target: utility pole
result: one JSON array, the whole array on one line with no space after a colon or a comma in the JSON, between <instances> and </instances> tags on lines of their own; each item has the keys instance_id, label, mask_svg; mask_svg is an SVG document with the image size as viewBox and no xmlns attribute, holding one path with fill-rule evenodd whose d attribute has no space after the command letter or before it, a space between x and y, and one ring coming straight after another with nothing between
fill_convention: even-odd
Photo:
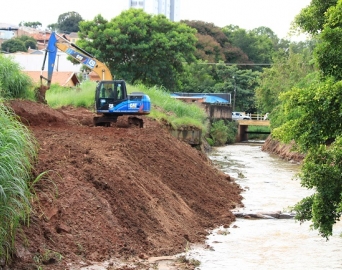
<instances>
[{"instance_id":1,"label":"utility pole","mask_svg":"<svg viewBox=\"0 0 342 270\"><path fill-rule=\"evenodd\" d=\"M233 103L233 111L235 111L235 105L236 91L236 83L235 76L232 77L234 81L234 88Z\"/></svg>"}]
</instances>

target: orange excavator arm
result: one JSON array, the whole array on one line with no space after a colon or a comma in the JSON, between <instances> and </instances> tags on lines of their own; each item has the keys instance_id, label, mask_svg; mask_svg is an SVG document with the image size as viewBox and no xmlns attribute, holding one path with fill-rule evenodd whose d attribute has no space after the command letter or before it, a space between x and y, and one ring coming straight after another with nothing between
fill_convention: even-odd
<instances>
[{"instance_id":1,"label":"orange excavator arm","mask_svg":"<svg viewBox=\"0 0 342 270\"><path fill-rule=\"evenodd\" d=\"M109 69L106 65L95 58L90 54L65 38L59 35L54 32L52 32L47 45L45 56L42 69L42 74L43 72L46 59L46 56L48 56L48 77L44 78L41 73L41 79L47 80L48 84L47 88L49 89L51 83L54 67L56 57L58 49L64 52L73 58L80 63L86 66L97 74L98 74L101 80L114 80Z\"/></svg>"}]
</instances>

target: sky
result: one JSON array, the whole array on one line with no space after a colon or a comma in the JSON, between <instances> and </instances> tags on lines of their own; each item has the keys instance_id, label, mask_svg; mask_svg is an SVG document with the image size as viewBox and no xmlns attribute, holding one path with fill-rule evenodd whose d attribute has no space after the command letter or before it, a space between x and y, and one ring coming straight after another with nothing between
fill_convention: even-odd
<instances>
[{"instance_id":1,"label":"sky","mask_svg":"<svg viewBox=\"0 0 342 270\"><path fill-rule=\"evenodd\" d=\"M290 39L288 33L291 23L295 17L302 9L310 4L311 0L181 0L180 15L180 20L198 20L214 24L220 27L232 24L244 29L249 30L262 26L268 27L280 38L285 38ZM27 22L34 22L38 21L42 23L44 28L50 24L57 22L59 15L71 11L77 12L86 20L92 20L96 15L101 14L105 19L109 20L115 17L128 8L128 0L108 0L86 1L60 0L55 2L38 0L11 0L1 7L0 23L7 23L17 25L22 21ZM290 38L294 40L303 38Z\"/></svg>"}]
</instances>

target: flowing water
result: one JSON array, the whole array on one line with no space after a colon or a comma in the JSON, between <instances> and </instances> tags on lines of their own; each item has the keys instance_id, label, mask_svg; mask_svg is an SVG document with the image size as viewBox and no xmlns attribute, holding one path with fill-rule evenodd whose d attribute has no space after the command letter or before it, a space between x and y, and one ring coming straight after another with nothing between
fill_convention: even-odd
<instances>
[{"instance_id":1,"label":"flowing water","mask_svg":"<svg viewBox=\"0 0 342 270\"><path fill-rule=\"evenodd\" d=\"M333 236L327 241L319 235L317 231L310 230L310 222L301 224L293 219L247 219L239 218L228 228L218 228L211 232L206 241L207 248L195 247L187 254L194 259L199 260L201 264L198 269L204 270L225 269L329 269L342 269L342 224L337 224L334 228ZM261 144L236 144L215 149L210 158L220 167L222 171L236 178L236 182L246 191L242 192L244 207L237 211L248 213L281 211L286 213L290 209L288 208L313 192L300 186L299 180L294 179L295 174L300 170L299 165L284 161L277 157L261 151Z\"/></svg>"}]
</instances>

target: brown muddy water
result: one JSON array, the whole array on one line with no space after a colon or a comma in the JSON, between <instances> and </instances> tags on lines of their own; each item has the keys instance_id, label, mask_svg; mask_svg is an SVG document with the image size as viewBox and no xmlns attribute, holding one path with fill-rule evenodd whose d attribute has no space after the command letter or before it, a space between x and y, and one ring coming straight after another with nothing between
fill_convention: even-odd
<instances>
[{"instance_id":1,"label":"brown muddy water","mask_svg":"<svg viewBox=\"0 0 342 270\"><path fill-rule=\"evenodd\" d=\"M242 269L273 269L342 269L342 223L335 225L333 236L327 241L310 228L310 222L301 224L293 219L251 219L239 218L228 229L218 228L211 232L206 241L206 248L194 247L188 252L187 257L200 261L200 265L197 269L203 270ZM277 157L261 151L261 144L251 144L245 143L216 148L210 158L221 170L235 178L237 182L244 188L243 197L244 208L235 210L246 213L269 212L281 211L289 214L291 206L313 192L301 187L299 180L294 179L301 166L282 160Z\"/></svg>"}]
</instances>

